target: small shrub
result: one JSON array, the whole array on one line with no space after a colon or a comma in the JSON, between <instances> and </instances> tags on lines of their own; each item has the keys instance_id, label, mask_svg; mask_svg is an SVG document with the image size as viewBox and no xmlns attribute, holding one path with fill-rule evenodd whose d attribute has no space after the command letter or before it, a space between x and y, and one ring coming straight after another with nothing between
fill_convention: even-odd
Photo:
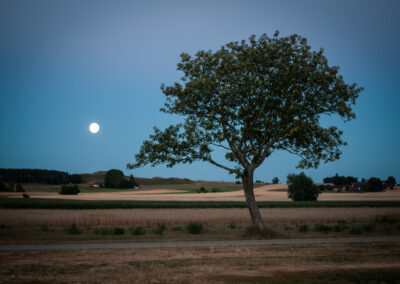
<instances>
[{"instance_id":1,"label":"small shrub","mask_svg":"<svg viewBox=\"0 0 400 284\"><path fill-rule=\"evenodd\" d=\"M333 231L336 232L342 232L344 229L344 227L339 225L335 225L334 227L333 225Z\"/></svg>"},{"instance_id":2,"label":"small shrub","mask_svg":"<svg viewBox=\"0 0 400 284\"><path fill-rule=\"evenodd\" d=\"M384 229L386 234L392 234L394 229L394 227L393 226L389 226L385 225Z\"/></svg>"},{"instance_id":3,"label":"small shrub","mask_svg":"<svg viewBox=\"0 0 400 284\"><path fill-rule=\"evenodd\" d=\"M288 185L289 183L288 190L288 197L294 201L316 201L320 192L319 188L313 184L313 180L309 177L307 177L303 172L298 175L293 174L288 175L287 179Z\"/></svg>"},{"instance_id":4,"label":"small shrub","mask_svg":"<svg viewBox=\"0 0 400 284\"><path fill-rule=\"evenodd\" d=\"M132 227L129 229L132 235L137 235L135 236L141 235L145 235L146 233L145 229L142 227L140 226L136 226L138 227Z\"/></svg>"},{"instance_id":5,"label":"small shrub","mask_svg":"<svg viewBox=\"0 0 400 284\"><path fill-rule=\"evenodd\" d=\"M74 235L77 234L81 234L82 232L77 226L75 223L70 226L66 228L65 227L65 232L68 234Z\"/></svg>"},{"instance_id":6,"label":"small shrub","mask_svg":"<svg viewBox=\"0 0 400 284\"><path fill-rule=\"evenodd\" d=\"M49 228L45 225L41 225L40 227L42 232L48 232L49 230Z\"/></svg>"},{"instance_id":7,"label":"small shrub","mask_svg":"<svg viewBox=\"0 0 400 284\"><path fill-rule=\"evenodd\" d=\"M182 226L175 226L171 227L171 230L174 231L182 231Z\"/></svg>"},{"instance_id":8,"label":"small shrub","mask_svg":"<svg viewBox=\"0 0 400 284\"><path fill-rule=\"evenodd\" d=\"M113 234L113 230L109 228L95 228L94 233L100 235L109 235Z\"/></svg>"},{"instance_id":9,"label":"small shrub","mask_svg":"<svg viewBox=\"0 0 400 284\"><path fill-rule=\"evenodd\" d=\"M66 185L62 185L59 194L66 195L77 195L80 191L77 185L70 186Z\"/></svg>"},{"instance_id":10,"label":"small shrub","mask_svg":"<svg viewBox=\"0 0 400 284\"><path fill-rule=\"evenodd\" d=\"M236 229L237 227L238 226L234 223L232 222L227 226L231 229Z\"/></svg>"},{"instance_id":11,"label":"small shrub","mask_svg":"<svg viewBox=\"0 0 400 284\"><path fill-rule=\"evenodd\" d=\"M355 235L361 235L363 232L362 228L358 226L352 226L349 232L350 234Z\"/></svg>"},{"instance_id":12,"label":"small shrub","mask_svg":"<svg viewBox=\"0 0 400 284\"><path fill-rule=\"evenodd\" d=\"M212 192L220 192L222 191L218 188L212 188Z\"/></svg>"},{"instance_id":13,"label":"small shrub","mask_svg":"<svg viewBox=\"0 0 400 284\"><path fill-rule=\"evenodd\" d=\"M393 224L397 222L396 218L392 216L382 216L381 218L377 218L376 221L377 223L388 224Z\"/></svg>"},{"instance_id":14,"label":"small shrub","mask_svg":"<svg viewBox=\"0 0 400 284\"><path fill-rule=\"evenodd\" d=\"M347 223L345 220L339 220L337 225L333 226L333 231L337 232L341 232L347 229L348 228Z\"/></svg>"},{"instance_id":15,"label":"small shrub","mask_svg":"<svg viewBox=\"0 0 400 284\"><path fill-rule=\"evenodd\" d=\"M157 223L157 229L153 231L154 234L163 235L163 233L166 229L167 228L166 225L159 223Z\"/></svg>"},{"instance_id":16,"label":"small shrub","mask_svg":"<svg viewBox=\"0 0 400 284\"><path fill-rule=\"evenodd\" d=\"M208 192L206 188L202 186L199 190L196 191L199 193L207 193Z\"/></svg>"},{"instance_id":17,"label":"small shrub","mask_svg":"<svg viewBox=\"0 0 400 284\"><path fill-rule=\"evenodd\" d=\"M330 226L322 224L315 224L314 229L315 232L319 232L328 233L334 229Z\"/></svg>"},{"instance_id":18,"label":"small shrub","mask_svg":"<svg viewBox=\"0 0 400 284\"><path fill-rule=\"evenodd\" d=\"M305 225L298 226L300 227L298 229L300 233L301 231L302 233L310 231L309 230L309 226L305 224Z\"/></svg>"},{"instance_id":19,"label":"small shrub","mask_svg":"<svg viewBox=\"0 0 400 284\"><path fill-rule=\"evenodd\" d=\"M204 225L202 223L194 222L189 222L191 223L187 224L187 229L190 234L200 234L204 229Z\"/></svg>"},{"instance_id":20,"label":"small shrub","mask_svg":"<svg viewBox=\"0 0 400 284\"><path fill-rule=\"evenodd\" d=\"M365 232L369 232L368 233L373 231L374 229L374 228L373 224L366 224L362 226L362 228Z\"/></svg>"},{"instance_id":21,"label":"small shrub","mask_svg":"<svg viewBox=\"0 0 400 284\"><path fill-rule=\"evenodd\" d=\"M30 196L29 195L24 193L22 196L24 197L22 198L30 198Z\"/></svg>"},{"instance_id":22,"label":"small shrub","mask_svg":"<svg viewBox=\"0 0 400 284\"><path fill-rule=\"evenodd\" d=\"M241 182L240 181L236 181L235 184L241 184Z\"/></svg>"},{"instance_id":23,"label":"small shrub","mask_svg":"<svg viewBox=\"0 0 400 284\"><path fill-rule=\"evenodd\" d=\"M113 234L116 235L123 235L125 232L124 228L116 227L113 229Z\"/></svg>"}]
</instances>

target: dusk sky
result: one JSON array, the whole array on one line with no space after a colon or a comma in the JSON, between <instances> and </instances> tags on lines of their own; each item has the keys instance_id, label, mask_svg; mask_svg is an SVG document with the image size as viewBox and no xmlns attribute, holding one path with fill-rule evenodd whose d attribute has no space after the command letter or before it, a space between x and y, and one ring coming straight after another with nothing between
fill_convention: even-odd
<instances>
[{"instance_id":1,"label":"dusk sky","mask_svg":"<svg viewBox=\"0 0 400 284\"><path fill-rule=\"evenodd\" d=\"M318 169L304 170L318 183L325 177L336 174L366 178L373 176L386 179L390 174L400 181L400 28L400 1L395 0L277 1L166 1L53 1L0 0L0 168L33 168L63 170L72 173L84 173L115 168L138 177L184 177L196 180L234 180L234 176L219 168L203 162L175 166L172 170L162 166L126 170L126 163L132 162L142 143L152 132L153 126L164 128L181 120L177 117L159 111L166 100L160 89L161 83L172 84L183 76L175 69L182 51L192 54L199 50L215 50L228 42L246 39L254 33L257 37L266 32L270 37L278 29L282 37L295 33L307 38L313 50L323 47L330 64L340 66L340 73L347 83L356 83L363 88L354 110L358 118L346 123L335 117L323 120L324 125L336 125L344 131L343 139L350 145L342 148L343 154L339 161L323 164ZM287 174L300 172L296 167L298 157L277 151L256 170L255 179L269 181L276 176L285 183ZM91 135L88 128L91 122L99 122L100 132Z\"/></svg>"}]
</instances>

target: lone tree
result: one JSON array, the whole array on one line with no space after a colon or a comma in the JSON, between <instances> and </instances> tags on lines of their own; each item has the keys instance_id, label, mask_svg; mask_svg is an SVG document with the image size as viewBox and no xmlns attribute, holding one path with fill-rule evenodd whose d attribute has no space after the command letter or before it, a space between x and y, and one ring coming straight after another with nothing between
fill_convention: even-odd
<instances>
[{"instance_id":1,"label":"lone tree","mask_svg":"<svg viewBox=\"0 0 400 284\"><path fill-rule=\"evenodd\" d=\"M112 169L108 171L107 171L104 179L105 183L105 187L110 188L120 188L120 187L124 180L124 176L123 172L117 169Z\"/></svg>"},{"instance_id":2,"label":"lone tree","mask_svg":"<svg viewBox=\"0 0 400 284\"><path fill-rule=\"evenodd\" d=\"M337 114L345 121L355 118L352 108L361 89L355 84L348 85L338 73L339 67L329 66L322 49L318 51L312 51L305 38L295 34L282 38L277 31L272 38L263 33L258 39L253 35L246 41L228 43L216 51L198 51L194 57L182 52L178 70L183 71L182 84L176 83L172 86L161 85L162 92L166 95L165 107L160 110L166 113L182 115L185 122L170 126L163 131L155 127L150 139L144 142L135 158L135 162L127 165L132 169L148 164L153 166L164 163L170 168L179 163L191 163L197 160L205 161L224 169L242 179L245 196L253 225L264 230L264 224L256 203L253 188L254 171L276 150L284 150L301 157L298 167L302 168L317 167L321 160L325 162L332 161L340 158L341 154L339 147L346 144L341 138L342 131L333 126L325 128L319 123L321 116ZM212 154L218 147L226 152L225 157L229 164L224 164L214 158Z\"/></svg>"}]
</instances>

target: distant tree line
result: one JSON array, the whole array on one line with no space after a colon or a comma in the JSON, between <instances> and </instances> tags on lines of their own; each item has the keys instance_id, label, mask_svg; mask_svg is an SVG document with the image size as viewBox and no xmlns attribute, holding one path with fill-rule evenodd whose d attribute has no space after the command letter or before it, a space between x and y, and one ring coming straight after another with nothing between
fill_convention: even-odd
<instances>
[{"instance_id":1,"label":"distant tree line","mask_svg":"<svg viewBox=\"0 0 400 284\"><path fill-rule=\"evenodd\" d=\"M0 181L10 183L35 183L52 184L52 185L73 183L74 184L82 183L82 177L77 174L70 174L66 172L52 170L32 169L0 169Z\"/></svg>"},{"instance_id":2,"label":"distant tree line","mask_svg":"<svg viewBox=\"0 0 400 284\"><path fill-rule=\"evenodd\" d=\"M358 178L350 176L347 177L336 175L332 177L327 177L323 179L324 184L330 183L337 187L346 187L347 190L354 190L359 191L370 192L381 191L388 187L391 189L393 189L396 183L396 179L392 176L389 176L386 181L375 177L372 177L367 180L363 178L359 183ZM322 184L321 190L326 189Z\"/></svg>"},{"instance_id":3,"label":"distant tree line","mask_svg":"<svg viewBox=\"0 0 400 284\"><path fill-rule=\"evenodd\" d=\"M337 173L335 176L331 177L327 177L323 179L323 182L326 183L331 183L337 186L347 185L358 181L358 178L350 176L347 177L343 176L339 176Z\"/></svg>"}]
</instances>

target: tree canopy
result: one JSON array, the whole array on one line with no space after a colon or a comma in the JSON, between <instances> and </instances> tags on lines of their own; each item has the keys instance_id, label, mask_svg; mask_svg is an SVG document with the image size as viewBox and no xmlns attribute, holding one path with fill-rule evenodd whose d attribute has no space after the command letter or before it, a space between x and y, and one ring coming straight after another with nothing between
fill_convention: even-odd
<instances>
[{"instance_id":1,"label":"tree canopy","mask_svg":"<svg viewBox=\"0 0 400 284\"><path fill-rule=\"evenodd\" d=\"M342 132L336 126L324 127L320 124L320 118L324 115L339 115L345 122L356 117L352 109L361 90L356 84L346 84L342 76L338 74L339 66L328 66L328 61L323 54L323 49L312 51L305 38L295 34L282 38L277 31L272 38L263 33L258 39L253 34L248 41L231 42L214 51L199 51L193 57L186 53L181 53L181 60L178 64L178 70L183 72L182 83L177 82L170 86L161 85L161 88L166 97L165 107L160 110L167 113L181 115L185 118L183 122L160 131L156 126L150 139L144 142L133 163L128 164L128 168L135 168L148 164L155 166L164 162L169 168L178 163L191 163L197 160L206 161L242 178L247 202L255 206L253 190L253 173L272 152L282 150L298 155L300 159L298 168L318 167L320 161L327 162L339 159L341 155L340 146L346 144L341 138ZM225 157L229 164L217 161L212 154L218 148L225 150Z\"/></svg>"}]
</instances>

